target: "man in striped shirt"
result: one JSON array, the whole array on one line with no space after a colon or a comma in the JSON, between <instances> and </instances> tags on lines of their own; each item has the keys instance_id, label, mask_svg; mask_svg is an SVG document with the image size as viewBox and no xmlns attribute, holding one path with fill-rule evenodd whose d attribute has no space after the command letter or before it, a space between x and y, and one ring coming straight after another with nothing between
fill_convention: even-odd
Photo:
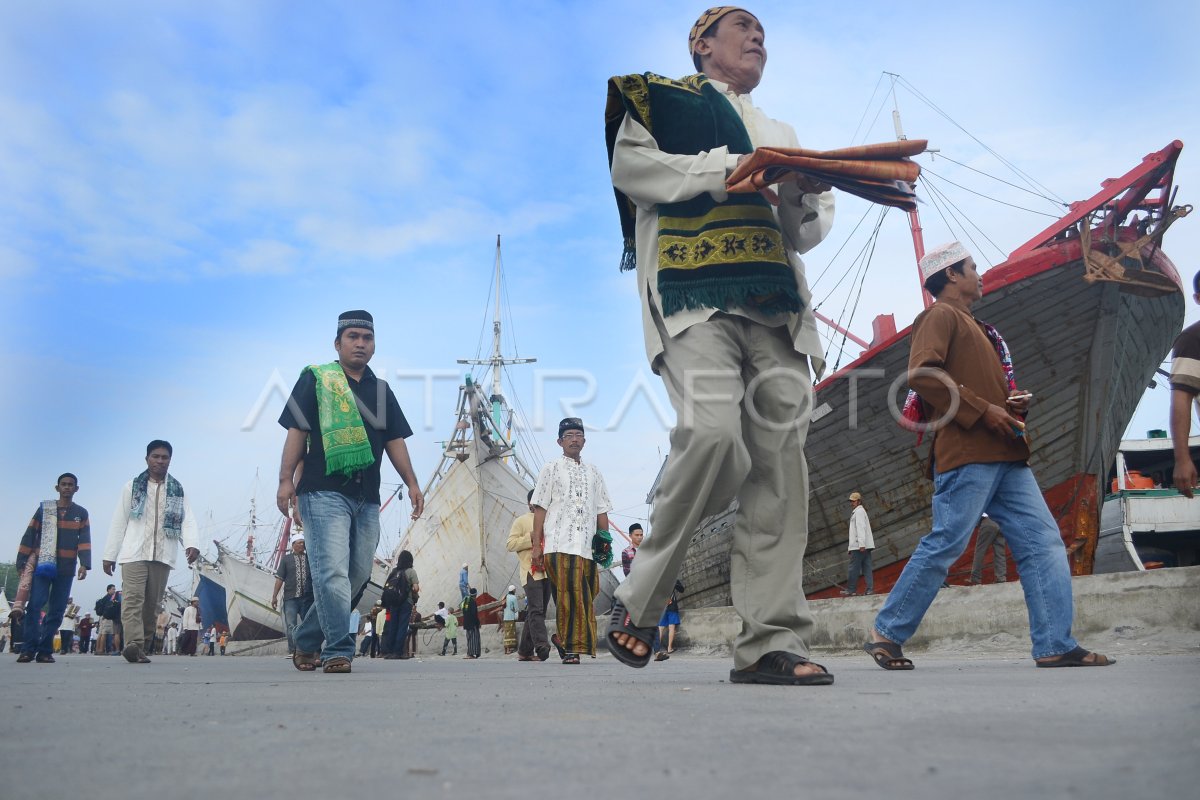
<instances>
[{"instance_id":1,"label":"man in striped shirt","mask_svg":"<svg viewBox=\"0 0 1200 800\"><path fill-rule=\"evenodd\" d=\"M24 620L24 638L18 663L54 663L53 642L68 603L78 560L78 579L83 580L91 566L90 526L87 510L72 501L78 489L78 481L75 475L65 472L56 482L57 500L44 503L35 513L21 540L15 567L21 573L33 554L38 552L37 567L32 578L29 600ZM47 609L44 617L39 613L44 605Z\"/></svg>"}]
</instances>

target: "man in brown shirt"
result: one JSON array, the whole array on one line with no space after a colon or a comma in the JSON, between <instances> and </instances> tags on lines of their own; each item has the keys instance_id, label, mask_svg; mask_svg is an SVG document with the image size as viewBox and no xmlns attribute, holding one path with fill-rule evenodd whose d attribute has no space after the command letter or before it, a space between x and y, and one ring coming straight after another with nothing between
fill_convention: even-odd
<instances>
[{"instance_id":1,"label":"man in brown shirt","mask_svg":"<svg viewBox=\"0 0 1200 800\"><path fill-rule=\"evenodd\" d=\"M1038 667L1105 666L1116 662L1080 647L1071 635L1073 612L1070 572L1058 527L1027 463L1030 453L1023 422L1032 394L1016 387L1006 345L999 334L973 317L969 309L982 295L982 283L972 256L957 241L932 251L920 261L925 287L938 301L914 320L909 367L909 385L920 397L933 432L933 530L922 538L875 620L870 639L863 647L885 670L913 669L912 661L904 657L900 648L914 633L944 581L951 564L961 556L981 515L986 512L1008 534L1008 544L1017 562L1028 611L1033 655Z\"/></svg>"}]
</instances>

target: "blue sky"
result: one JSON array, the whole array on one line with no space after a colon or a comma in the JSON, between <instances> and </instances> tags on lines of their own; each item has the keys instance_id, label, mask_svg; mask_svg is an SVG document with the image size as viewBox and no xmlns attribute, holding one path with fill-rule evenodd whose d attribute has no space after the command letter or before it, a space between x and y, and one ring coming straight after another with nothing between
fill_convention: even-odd
<instances>
[{"instance_id":1,"label":"blue sky","mask_svg":"<svg viewBox=\"0 0 1200 800\"><path fill-rule=\"evenodd\" d=\"M595 379L595 398L579 412L610 429L592 432L586 453L606 473L622 527L645 514L644 495L667 448L666 397L645 364L634 282L616 270L621 245L601 136L605 81L610 75L648 70L676 76L691 71L685 36L701 4L623 2L536 3L274 2L4 4L0 10L0 357L10 377L2 399L7 441L0 485L0 558L9 559L33 510L62 470L78 473L100 550L121 484L142 469L145 442L163 436L177 447L172 471L185 484L208 540L240 535L256 485L261 517L274 522L273 497L282 431L273 423L283 398L271 387L290 384L304 364L332 359L333 320L345 308L368 307L378 320L377 372L390 379L418 433L409 442L418 474L426 480L451 422L456 382L438 379L427 407L422 382L398 374L458 372L454 359L476 356L487 319L495 235L503 234L511 351L539 358L535 367L513 368L514 394L534 418L535 384L543 386L542 418L562 416L558 400L585 394L584 371ZM1127 3L1045 4L1020 0L1002 5L755 3L766 30L770 63L754 100L770 114L794 124L803 143L822 148L891 138L890 99L875 93L884 70L898 73L964 128L1066 200L1082 199L1174 138L1195 139L1197 113L1188 69L1199 14L1189 2L1164 2L1143 14ZM868 338L873 315L891 311L903 327L920 308L910 244L900 215L887 217L851 328ZM846 239L868 207L841 197L833 234L806 259L823 312L839 318L852 287L843 276L864 239ZM1014 180L980 145L902 86L896 91L909 137L928 138L950 159ZM940 185L993 242L977 253L993 264L1051 221ZM946 179L1047 214L1056 207L938 158L921 162ZM1197 268L1197 221L1184 220L1168 234L1167 249L1186 276ZM1166 392L1160 388L1146 398L1131 430L1165 426ZM1181 202L1195 202L1200 160L1186 149L1177 175ZM922 210L930 246L956 236L929 205ZM398 540L405 511L397 505L385 514L385 542ZM106 580L95 574L75 591L78 599L98 596ZM621 418L612 420L631 386L647 386ZM536 434L543 456L556 451L550 430Z\"/></svg>"}]
</instances>

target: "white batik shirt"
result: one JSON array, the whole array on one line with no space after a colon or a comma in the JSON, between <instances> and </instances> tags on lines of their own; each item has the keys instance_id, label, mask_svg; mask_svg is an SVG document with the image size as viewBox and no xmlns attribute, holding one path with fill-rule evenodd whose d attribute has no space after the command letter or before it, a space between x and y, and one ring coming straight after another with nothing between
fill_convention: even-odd
<instances>
[{"instance_id":1,"label":"white batik shirt","mask_svg":"<svg viewBox=\"0 0 1200 800\"><path fill-rule=\"evenodd\" d=\"M594 465L575 461L565 455L545 464L539 475L531 503L546 510L543 551L548 554L554 552L592 558L592 541L597 529L596 516L611 511L611 502L602 476Z\"/></svg>"}]
</instances>

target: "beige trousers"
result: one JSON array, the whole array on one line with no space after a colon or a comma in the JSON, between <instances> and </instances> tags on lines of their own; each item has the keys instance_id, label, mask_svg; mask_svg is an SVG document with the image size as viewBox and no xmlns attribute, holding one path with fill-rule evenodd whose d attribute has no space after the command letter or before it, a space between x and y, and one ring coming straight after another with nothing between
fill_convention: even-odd
<instances>
[{"instance_id":1,"label":"beige trousers","mask_svg":"<svg viewBox=\"0 0 1200 800\"><path fill-rule=\"evenodd\" d=\"M135 643L144 650L153 640L159 608L165 591L171 569L169 565L156 561L136 561L122 564L122 622L125 647Z\"/></svg>"},{"instance_id":2,"label":"beige trousers","mask_svg":"<svg viewBox=\"0 0 1200 800\"><path fill-rule=\"evenodd\" d=\"M664 349L659 369L677 416L666 469L653 503L650 529L628 577L615 593L639 627L655 627L668 600L695 529L702 520L725 509L736 496L740 505L733 531L731 562L731 595L743 627L734 641L735 668L748 668L767 652L781 650L807 656L813 622L802 588L802 566L808 535L808 473L803 451L812 409L812 384L807 357L795 351L786 326L768 327L741 317L719 313L671 339L659 323Z\"/></svg>"}]
</instances>

